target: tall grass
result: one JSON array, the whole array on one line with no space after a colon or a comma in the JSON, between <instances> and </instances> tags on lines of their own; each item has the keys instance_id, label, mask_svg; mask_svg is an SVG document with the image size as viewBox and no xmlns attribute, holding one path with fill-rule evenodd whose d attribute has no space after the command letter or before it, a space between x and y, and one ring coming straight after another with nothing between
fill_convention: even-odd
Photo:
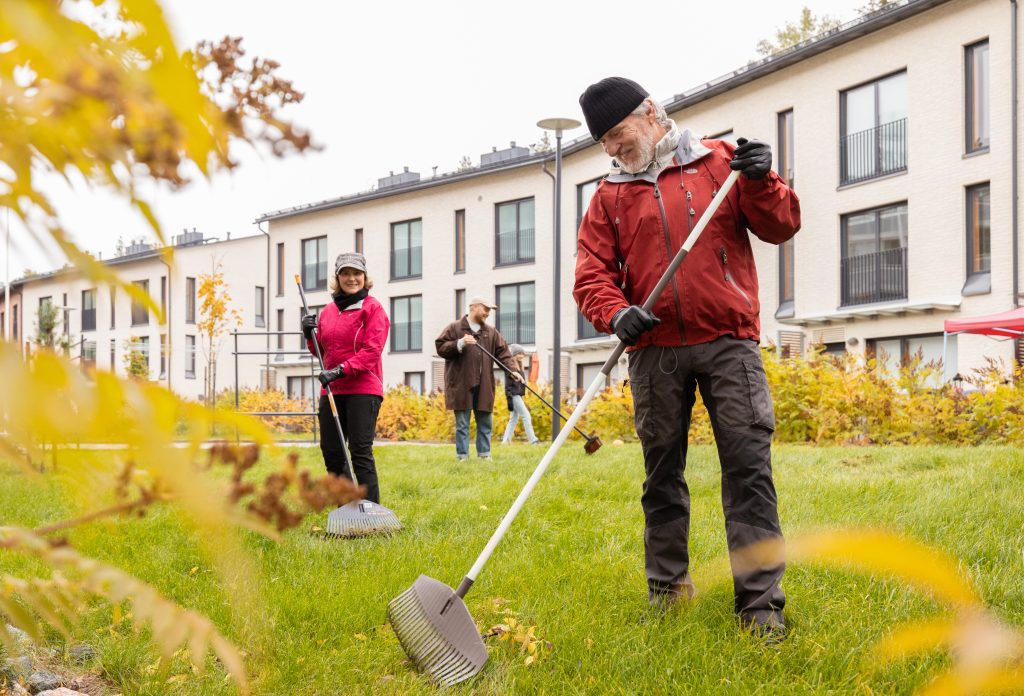
<instances>
[{"instance_id":1,"label":"tall grass","mask_svg":"<svg viewBox=\"0 0 1024 696\"><path fill-rule=\"evenodd\" d=\"M871 659L873 646L897 625L950 614L940 603L898 582L813 564L791 565L784 580L790 637L774 649L741 632L732 614L731 582L721 571L726 553L716 452L705 446L692 447L687 475L692 497L691 559L700 594L692 606L661 617L646 609L640 506L642 460L639 446L604 447L590 458L569 442L467 596L469 610L484 632L497 625L532 627L542 644L532 665L520 642L488 638L491 661L479 678L452 690L456 693L505 694L909 693L931 681L950 662L939 652L879 667ZM434 693L434 689L412 669L385 620L385 604L424 573L454 586L468 569L539 459L540 448L496 446L493 461L455 462L452 446L395 445L377 448L384 504L396 511L406 528L396 537L341 541L321 537L324 515L312 516L280 544L242 532L256 567L257 587L224 585L208 565L189 526L163 509L141 520L104 522L75 530L70 537L79 551L111 562L153 584L169 598L209 616L244 651L255 694ZM784 532L792 538L823 528L874 527L895 530L954 556L993 612L1011 625L1024 626L1024 474L1024 455L1012 447L813 448L786 446L776 448L774 466ZM84 609L79 638L98 647L97 667L125 694L231 694L220 668L195 675L183 657L161 666L153 648L132 633L122 613L100 603ZM0 465L0 514L4 523L34 526L74 514L77 506L52 476L43 492L12 465ZM30 559L0 555L1 571L17 574L43 571ZM233 614L229 600L250 594L251 617ZM320 470L319 452L307 449L300 465ZM60 456L57 469L75 466L70 454Z\"/></svg>"}]
</instances>

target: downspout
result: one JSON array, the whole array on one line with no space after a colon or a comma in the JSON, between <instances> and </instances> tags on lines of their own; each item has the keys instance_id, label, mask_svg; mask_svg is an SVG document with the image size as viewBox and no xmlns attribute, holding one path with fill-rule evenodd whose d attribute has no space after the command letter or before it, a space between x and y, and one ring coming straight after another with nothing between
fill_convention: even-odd
<instances>
[{"instance_id":1,"label":"downspout","mask_svg":"<svg viewBox=\"0 0 1024 696\"><path fill-rule=\"evenodd\" d=\"M554 346L552 346L552 374L549 376L552 381L553 388L558 380L556 375L560 376L561 364L561 356L554 353ZM557 177L547 169L548 160L545 160L541 163L543 172L552 179L552 202L557 200ZM553 397L556 403L558 403L559 395ZM553 211L553 224L556 224L555 214ZM556 298L559 308L560 306L560 298ZM557 206L553 205L553 210ZM552 231L554 235L554 225Z\"/></svg>"},{"instance_id":2,"label":"downspout","mask_svg":"<svg viewBox=\"0 0 1024 696\"><path fill-rule=\"evenodd\" d=\"M1010 0L1011 8L1011 165L1011 201L1012 205L1011 220L1012 246L1012 279L1013 305L1015 309L1020 306L1019 285L1019 268L1018 189L1018 51L1017 41L1018 9L1016 0Z\"/></svg>"},{"instance_id":3,"label":"downspout","mask_svg":"<svg viewBox=\"0 0 1024 696\"><path fill-rule=\"evenodd\" d=\"M265 305L264 312L264 317L266 336L266 349L264 371L264 382L260 387L264 389L269 388L269 383L270 367L269 363L270 345L270 298L271 252L271 239L268 231L263 230L260 226L261 221L256 221L255 224L260 232L266 236L266 269L265 294L264 301Z\"/></svg>"}]
</instances>

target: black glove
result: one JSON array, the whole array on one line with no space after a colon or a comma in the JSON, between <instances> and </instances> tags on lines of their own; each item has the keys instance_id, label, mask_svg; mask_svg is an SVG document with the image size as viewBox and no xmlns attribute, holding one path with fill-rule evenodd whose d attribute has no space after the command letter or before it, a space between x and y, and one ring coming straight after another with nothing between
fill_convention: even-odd
<instances>
[{"instance_id":1,"label":"black glove","mask_svg":"<svg viewBox=\"0 0 1024 696\"><path fill-rule=\"evenodd\" d=\"M617 312L612 321L612 326L618 338L625 344L629 346L635 345L643 333L661 322L659 318L639 305L632 305Z\"/></svg>"},{"instance_id":2,"label":"black glove","mask_svg":"<svg viewBox=\"0 0 1024 696\"><path fill-rule=\"evenodd\" d=\"M742 171L748 179L760 180L770 171L772 163L772 156L770 144L757 140L749 140L739 137L733 158L730 162L730 169Z\"/></svg>"},{"instance_id":3,"label":"black glove","mask_svg":"<svg viewBox=\"0 0 1024 696\"><path fill-rule=\"evenodd\" d=\"M302 332L306 340L313 340L313 332L317 325L317 315L312 313L303 316L301 320L301 326Z\"/></svg>"},{"instance_id":4,"label":"black glove","mask_svg":"<svg viewBox=\"0 0 1024 696\"><path fill-rule=\"evenodd\" d=\"M329 385L332 382L340 378L344 377L344 369L343 365L338 365L338 366L329 370L323 370L318 374L318 378L321 384L325 387Z\"/></svg>"}]
</instances>

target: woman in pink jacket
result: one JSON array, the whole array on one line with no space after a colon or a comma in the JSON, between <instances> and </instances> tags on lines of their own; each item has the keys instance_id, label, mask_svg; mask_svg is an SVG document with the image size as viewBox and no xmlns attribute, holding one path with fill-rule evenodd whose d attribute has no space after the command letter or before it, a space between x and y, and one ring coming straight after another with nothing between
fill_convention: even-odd
<instances>
[{"instance_id":1,"label":"woman in pink jacket","mask_svg":"<svg viewBox=\"0 0 1024 696\"><path fill-rule=\"evenodd\" d=\"M327 397L327 388L333 393L358 483L367 489L366 499L376 503L381 502L372 447L379 410L383 400L382 352L387 340L390 323L382 304L367 293L374 283L367 277L365 256L358 253L343 253L338 255L330 287L334 299L317 314L308 314L302 318L302 328L309 351L314 352L312 331L316 328L325 369L317 376L322 385L318 416L321 434L321 448L327 470L334 475L349 477L340 440Z\"/></svg>"}]
</instances>

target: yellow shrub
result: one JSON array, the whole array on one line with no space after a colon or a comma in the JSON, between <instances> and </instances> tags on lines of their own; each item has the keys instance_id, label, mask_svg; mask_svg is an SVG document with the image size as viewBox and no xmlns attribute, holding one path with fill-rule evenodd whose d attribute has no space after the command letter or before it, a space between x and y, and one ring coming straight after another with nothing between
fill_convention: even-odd
<instances>
[{"instance_id":1,"label":"yellow shrub","mask_svg":"<svg viewBox=\"0 0 1024 696\"><path fill-rule=\"evenodd\" d=\"M262 390L246 388L239 390L239 400L238 411L245 413L266 412L289 413L299 413L313 411L311 401L290 399L284 392L276 390ZM312 416L257 416L267 427L279 432L294 433L312 433ZM220 393L216 401L217 407L233 410L235 406L233 389L227 389Z\"/></svg>"}]
</instances>

